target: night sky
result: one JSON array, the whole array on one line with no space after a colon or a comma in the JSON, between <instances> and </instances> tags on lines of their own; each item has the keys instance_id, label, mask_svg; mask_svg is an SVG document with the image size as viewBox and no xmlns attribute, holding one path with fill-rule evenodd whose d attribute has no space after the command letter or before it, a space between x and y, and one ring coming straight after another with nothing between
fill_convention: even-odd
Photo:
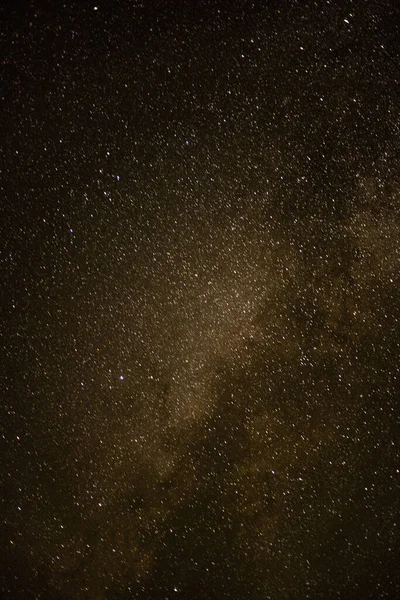
<instances>
[{"instance_id":1,"label":"night sky","mask_svg":"<svg viewBox=\"0 0 400 600\"><path fill-rule=\"evenodd\" d=\"M255 600L394 599L400 597L399 275L400 193L400 4L397 0L228 2L167 0L97 2L8 0L2 3L2 177L0 208L2 339L1 343L0 472L0 596L8 600Z\"/></svg>"}]
</instances>

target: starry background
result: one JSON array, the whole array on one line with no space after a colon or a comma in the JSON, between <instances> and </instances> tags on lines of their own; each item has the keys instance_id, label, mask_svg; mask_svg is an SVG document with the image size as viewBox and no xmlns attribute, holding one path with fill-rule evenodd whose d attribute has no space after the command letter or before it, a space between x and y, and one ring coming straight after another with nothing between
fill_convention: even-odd
<instances>
[{"instance_id":1,"label":"starry background","mask_svg":"<svg viewBox=\"0 0 400 600\"><path fill-rule=\"evenodd\" d=\"M46 2L12 0L3 3L3 103L1 237L2 372L1 377L1 525L0 582L2 598L57 600L175 599L246 599L399 598L399 376L400 15L397 1L333 2L238 1Z\"/></svg>"}]
</instances>

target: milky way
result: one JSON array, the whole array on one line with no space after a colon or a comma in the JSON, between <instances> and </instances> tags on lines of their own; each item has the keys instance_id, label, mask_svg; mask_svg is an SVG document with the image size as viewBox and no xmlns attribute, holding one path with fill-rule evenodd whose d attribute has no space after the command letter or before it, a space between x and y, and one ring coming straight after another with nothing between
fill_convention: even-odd
<instances>
[{"instance_id":1,"label":"milky way","mask_svg":"<svg viewBox=\"0 0 400 600\"><path fill-rule=\"evenodd\" d=\"M395 2L327 2L203 3L146 1L96 4L6 2L3 152L6 156L1 205L3 342L2 347L2 541L0 579L2 597L45 600L184 599L249 599L394 598L400 594L398 567L400 464L398 426L399 324L400 94L399 11Z\"/></svg>"}]
</instances>

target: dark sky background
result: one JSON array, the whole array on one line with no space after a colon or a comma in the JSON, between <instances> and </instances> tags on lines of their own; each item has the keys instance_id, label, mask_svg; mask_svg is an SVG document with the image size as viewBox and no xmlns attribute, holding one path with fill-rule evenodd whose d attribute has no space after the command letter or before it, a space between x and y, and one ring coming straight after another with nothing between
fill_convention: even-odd
<instances>
[{"instance_id":1,"label":"dark sky background","mask_svg":"<svg viewBox=\"0 0 400 600\"><path fill-rule=\"evenodd\" d=\"M44 2L15 0L2 2L2 62L3 66L2 175L0 210L2 338L1 349L1 598L13 600L215 600L392 599L400 597L399 559L400 469L399 428L400 30L400 4L395 1L218 1Z\"/></svg>"}]
</instances>

